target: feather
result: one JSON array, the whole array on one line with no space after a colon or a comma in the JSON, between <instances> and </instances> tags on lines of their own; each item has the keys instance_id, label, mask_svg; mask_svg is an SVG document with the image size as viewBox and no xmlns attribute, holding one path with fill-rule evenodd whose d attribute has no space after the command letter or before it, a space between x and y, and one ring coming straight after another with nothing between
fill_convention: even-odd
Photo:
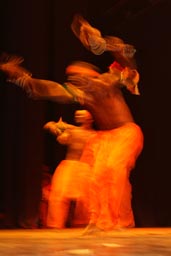
<instances>
[{"instance_id":1,"label":"feather","mask_svg":"<svg viewBox=\"0 0 171 256\"><path fill-rule=\"evenodd\" d=\"M21 66L21 65L24 60L22 57L14 55L9 55L4 53L0 58L0 71L2 72L6 75L7 81L10 81L15 80L24 76L31 76L31 73L26 69Z\"/></svg>"}]
</instances>

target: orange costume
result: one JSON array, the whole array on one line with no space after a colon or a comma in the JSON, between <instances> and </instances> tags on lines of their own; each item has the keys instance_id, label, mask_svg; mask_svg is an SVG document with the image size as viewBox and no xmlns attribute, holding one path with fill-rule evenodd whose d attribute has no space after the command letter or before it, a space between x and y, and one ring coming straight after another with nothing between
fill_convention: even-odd
<instances>
[{"instance_id":1,"label":"orange costume","mask_svg":"<svg viewBox=\"0 0 171 256\"><path fill-rule=\"evenodd\" d=\"M49 198L49 207L47 219L47 226L53 228L65 228L68 215L70 208L70 204L71 200L76 201L76 207L73 218L72 217L70 225L83 225L87 224L89 220L88 217L88 213L87 194L89 189L88 185L89 181L90 171L89 165L83 162L76 161L72 160L64 160L56 167L52 180L50 197Z\"/></svg>"},{"instance_id":2,"label":"orange costume","mask_svg":"<svg viewBox=\"0 0 171 256\"><path fill-rule=\"evenodd\" d=\"M130 122L118 128L113 129L109 131L99 131L96 136L91 139L83 153L81 160L92 162L92 176L90 190L91 199L89 200L90 204L90 224L95 224L99 228L103 230L107 230L124 227L133 227L135 226L133 213L131 203L132 196L131 192L132 188L129 180L130 172L134 167L137 158L141 152L143 147L143 135L139 126L132 122ZM90 159L93 154L94 159Z\"/></svg>"},{"instance_id":3,"label":"orange costume","mask_svg":"<svg viewBox=\"0 0 171 256\"><path fill-rule=\"evenodd\" d=\"M66 68L67 82L63 85L50 81L43 80L32 78L28 72L22 69L19 65L21 61L15 59L0 65L0 69L6 74L7 80L14 83L24 89L31 98L38 99L46 99L58 102L67 103L77 102L90 112L98 130L96 137L91 140L84 151L81 160L91 164L92 168L91 188L90 207L90 211L91 215L89 224L94 224L95 227L105 230L111 229L119 226L124 227L130 227L134 226L134 220L131 205L131 185L129 179L130 171L133 169L137 159L143 148L143 135L140 127L136 124L122 92L123 87L133 94L140 95L138 88L139 74L136 68L136 63L134 59L134 55L136 51L132 45L125 44L120 38L108 36L103 37L100 31L93 27L83 18L76 15L71 26L74 33L80 40L86 48L95 54L99 55L108 50L114 56L116 61L110 65L108 71L104 73L89 63L79 62L74 62Z\"/></svg>"},{"instance_id":4,"label":"orange costume","mask_svg":"<svg viewBox=\"0 0 171 256\"><path fill-rule=\"evenodd\" d=\"M56 123L52 121L45 124L44 128L47 129L56 136L56 140L61 144L67 145L67 152L65 160L61 161L55 170L52 179L51 186L51 190L48 205L47 226L53 228L65 228L67 223L68 217L71 217L69 225L74 226L82 225L86 225L89 221L88 216L88 203L87 196L89 192L90 168L89 164L85 162L81 162L80 159L84 147L89 138L95 134L95 131L91 127L93 122L91 114L85 110L77 110L75 113L75 121L81 124L80 126L71 125L64 122L61 119ZM70 206L74 204L75 206L74 213L72 217L71 215Z\"/></svg>"}]
</instances>

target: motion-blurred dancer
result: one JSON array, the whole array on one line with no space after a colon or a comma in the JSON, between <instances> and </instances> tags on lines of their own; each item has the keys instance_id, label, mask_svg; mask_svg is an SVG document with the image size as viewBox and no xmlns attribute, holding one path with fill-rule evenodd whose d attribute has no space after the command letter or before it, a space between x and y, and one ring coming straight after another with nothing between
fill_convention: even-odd
<instances>
[{"instance_id":1,"label":"motion-blurred dancer","mask_svg":"<svg viewBox=\"0 0 171 256\"><path fill-rule=\"evenodd\" d=\"M135 122L131 112L124 98L122 87L124 87L133 94L139 95L138 84L139 80L139 76L134 59L134 55L135 51L134 47L126 44L120 39L113 37L102 37L100 32L92 27L82 17L76 16L71 26L74 32L86 48L96 54L101 54L105 51L111 52L116 60L109 67L107 72L101 73L98 68L88 63L82 62L74 62L66 68L67 80L63 85L50 81L35 79L25 72L23 73L18 63L1 64L1 68L7 76L7 80L12 82L21 87L33 98L42 98L59 102L66 103L75 101L79 103L90 112L99 131L96 138L91 141L83 153L82 160L85 161L92 153L92 176L91 188L92 194L90 208L91 215L90 222L86 230L87 234L99 230L110 230L119 227L134 227L134 220L131 205L131 185L129 181L129 176L131 171L134 167L137 159L143 148L143 134L141 129ZM17 72L14 72L16 68Z\"/></svg>"},{"instance_id":2,"label":"motion-blurred dancer","mask_svg":"<svg viewBox=\"0 0 171 256\"><path fill-rule=\"evenodd\" d=\"M75 203L75 212L76 216L71 220L71 224L80 225L86 225L89 220L89 205L88 198L90 178L91 175L89 163L84 162L79 160L81 156L83 150L86 143L95 133L92 127L93 120L91 115L88 111L84 110L77 110L75 113L75 121L79 126L72 125L64 122L61 119L57 122L50 121L44 125L44 129L45 129L54 135L56 139L60 144L67 145L67 151L66 155L65 160L62 160L55 170L52 178L50 194L48 204L47 226L51 228L59 228L57 229L65 228L66 226L67 219L69 215L70 206L72 201L76 202Z\"/></svg>"}]
</instances>

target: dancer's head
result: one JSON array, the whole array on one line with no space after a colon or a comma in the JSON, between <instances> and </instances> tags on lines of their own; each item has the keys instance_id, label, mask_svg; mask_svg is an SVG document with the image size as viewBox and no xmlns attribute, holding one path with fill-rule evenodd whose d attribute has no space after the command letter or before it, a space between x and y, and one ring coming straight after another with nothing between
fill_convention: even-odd
<instances>
[{"instance_id":1,"label":"dancer's head","mask_svg":"<svg viewBox=\"0 0 171 256\"><path fill-rule=\"evenodd\" d=\"M86 62L80 61L74 61L76 62L72 62L66 69L66 75L70 76L75 75L85 75L93 77L97 77L100 73L100 70L94 65Z\"/></svg>"},{"instance_id":2,"label":"dancer's head","mask_svg":"<svg viewBox=\"0 0 171 256\"><path fill-rule=\"evenodd\" d=\"M75 115L75 119L76 123L84 124L87 123L85 124L90 124L94 121L93 120L92 116L90 112L86 110L76 110Z\"/></svg>"}]
</instances>

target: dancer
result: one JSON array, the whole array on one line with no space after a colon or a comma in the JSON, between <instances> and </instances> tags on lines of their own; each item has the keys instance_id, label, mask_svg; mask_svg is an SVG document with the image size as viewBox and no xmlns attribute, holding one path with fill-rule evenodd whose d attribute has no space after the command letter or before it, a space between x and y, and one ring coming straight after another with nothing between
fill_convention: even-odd
<instances>
[{"instance_id":1,"label":"dancer","mask_svg":"<svg viewBox=\"0 0 171 256\"><path fill-rule=\"evenodd\" d=\"M67 145L67 151L65 159L60 162L55 171L52 178L50 194L48 204L47 227L52 228L56 228L60 229L66 227L67 218L69 215L70 206L73 201L76 205L75 206L75 218L71 219L71 225L85 225L89 222L88 214L89 204L88 200L89 186L90 175L91 176L89 164L80 160L81 155L85 145L88 140L96 133L92 126L93 120L91 115L88 111L84 110L77 110L75 113L75 121L79 126L72 125L62 121L61 119L57 122L50 121L44 125L44 129L50 132L55 136L57 141L61 144Z\"/></svg>"},{"instance_id":2,"label":"dancer","mask_svg":"<svg viewBox=\"0 0 171 256\"><path fill-rule=\"evenodd\" d=\"M67 67L66 72L68 76L68 80L65 86L67 90L60 84L53 82L53 86L49 87L49 82L44 81L25 76L16 80L17 86L19 81L26 88L36 92L31 88L41 88L40 83L47 87L46 96L50 87L50 93L48 99L58 100L59 95L68 102L79 101L92 115L95 123L99 131L95 144L93 142L91 147L98 146L94 150L95 159L92 169L93 176L91 186L92 195L91 199L90 220L86 233L92 233L99 229L102 230L110 230L119 227L133 227L134 223L133 214L131 206L131 185L129 181L130 172L134 168L137 158L141 152L143 147L143 135L140 127L136 124L129 108L125 101L121 88L124 86L133 93L137 94L137 85L139 77L137 71L121 67L118 63L114 62L109 68L108 72L100 74L87 63L80 62L76 62ZM82 161L87 161L87 153L82 155ZM57 95L53 94L55 88ZM72 94L67 92L72 89ZM125 201L125 206L121 203ZM125 212L121 211L122 207ZM85 152L89 152L88 148ZM38 81L38 87L36 86Z\"/></svg>"},{"instance_id":3,"label":"dancer","mask_svg":"<svg viewBox=\"0 0 171 256\"><path fill-rule=\"evenodd\" d=\"M103 38L98 30L92 28L88 22L78 16L73 21L72 27L74 32L87 48L96 54L100 54L106 51L110 51L114 56L117 61L111 64L107 72L101 73L98 68L89 63L81 62L74 62L66 68L67 80L64 85L49 81L44 80L34 79L25 72L21 72L20 67L15 63L10 64L14 69L7 64L1 64L1 68L6 74L8 80L23 88L31 97L58 101L63 103L77 101L92 114L95 123L99 131L95 139L90 142L83 154L81 158L82 161L90 160L90 150L95 157L92 157L92 171L93 175L91 184L92 198L90 206L90 222L86 230L87 233L96 232L96 230L110 230L119 227L134 227L134 220L131 205L131 185L129 181L129 176L135 165L137 159L143 148L143 134L141 129L135 122L131 112L124 98L122 87L124 87L134 94L139 95L138 84L139 80L139 76L134 59L134 55L135 51L133 47L125 44L122 40L112 37ZM16 68L17 72L13 72Z\"/></svg>"}]
</instances>

